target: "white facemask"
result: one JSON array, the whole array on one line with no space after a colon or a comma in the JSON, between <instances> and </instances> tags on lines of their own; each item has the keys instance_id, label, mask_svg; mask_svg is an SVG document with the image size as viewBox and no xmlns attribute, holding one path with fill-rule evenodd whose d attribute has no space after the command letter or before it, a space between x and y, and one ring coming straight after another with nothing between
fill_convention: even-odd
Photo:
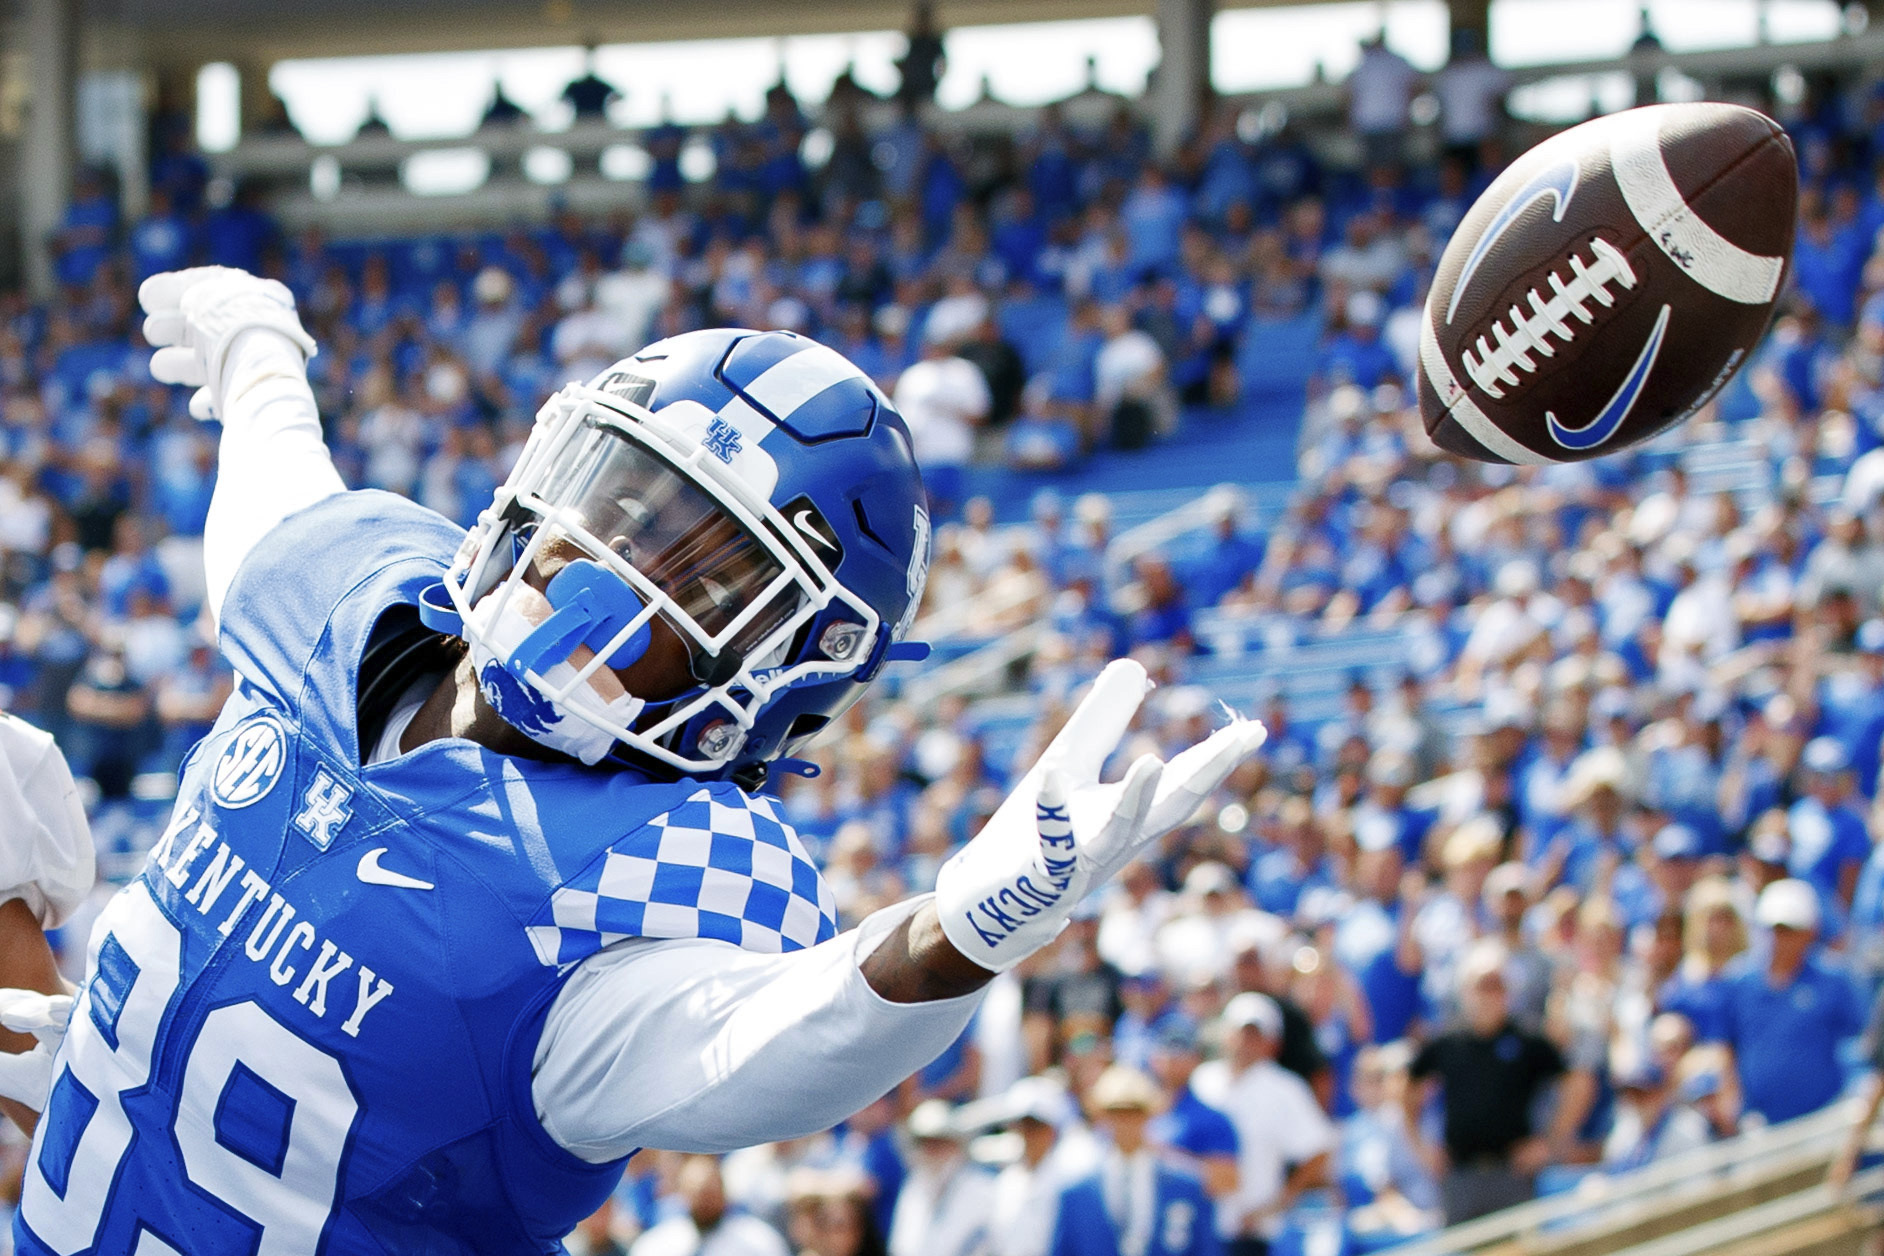
<instances>
[{"instance_id":1,"label":"white facemask","mask_svg":"<svg viewBox=\"0 0 1884 1256\"><path fill-rule=\"evenodd\" d=\"M602 668L585 683L574 683L579 669L565 658L539 673L545 688L570 695L555 702L506 668L508 660L552 610L550 603L534 588L522 584L499 608L492 605L499 592L488 595L473 609L483 631L469 636L472 661L486 699L504 720L538 743L594 766L616 745L615 735L579 717L579 711L614 724L628 725L640 714L646 703L625 693L610 699L597 690L598 683L617 689L612 673Z\"/></svg>"}]
</instances>

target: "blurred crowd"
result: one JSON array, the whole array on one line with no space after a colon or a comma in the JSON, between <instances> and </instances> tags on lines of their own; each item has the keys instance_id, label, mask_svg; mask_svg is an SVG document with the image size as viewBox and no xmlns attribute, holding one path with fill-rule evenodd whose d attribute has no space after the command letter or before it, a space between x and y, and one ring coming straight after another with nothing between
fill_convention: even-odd
<instances>
[{"instance_id":1,"label":"blurred crowd","mask_svg":"<svg viewBox=\"0 0 1884 1256\"><path fill-rule=\"evenodd\" d=\"M1576 465L1524 471L1442 459L1422 436L1409 388L1418 311L1437 251L1501 161L1500 77L1462 45L1438 161L1409 166L1398 149L1417 75L1374 43L1349 95L1362 166L1326 166L1303 134L1225 110L1164 163L1127 107L1090 131L1047 109L1029 132L971 144L924 128L913 109L876 134L841 90L825 109L829 160L805 164L806 116L780 88L758 121L712 127L713 179L681 177L682 128L652 130L646 211L598 222L569 215L502 233L366 242L283 235L251 194L217 185L175 121L158 125L150 214L122 223L103 180L82 180L59 242L59 301L0 296L0 701L52 730L90 783L107 875L130 877L167 806L163 784L227 696L232 679L200 626L202 528L215 478L215 434L148 375L132 294L144 275L201 261L282 277L322 347L311 367L332 447L348 483L400 491L464 524L490 499L545 395L659 336L712 324L794 328L824 339L876 377L910 422L941 520L920 635L955 644L1034 635L994 700L866 698L814 752L823 775L786 784L784 806L826 867L846 923L915 891L991 811L1107 659L1133 653L1161 682L1120 758L1184 747L1217 722L1220 682L1241 675L1271 736L1262 756L1047 950L995 982L971 1030L934 1065L833 1132L724 1157L638 1156L613 1204L570 1240L572 1252L665 1256L1173 1256L1365 1249L1828 1105L1868 1066L1859 1043L1884 967L1884 862L1877 792L1884 721L1884 183L1877 96L1867 84L1822 84L1784 116L1803 160L1801 233L1784 314L1738 386L1679 432L1646 448ZM1062 498L1050 477L1102 448L1147 446L1189 422L1239 422L1240 372L1275 326L1318 325L1299 446L1299 486L1283 514L1260 518L1226 494L1198 531L1122 562L1106 497ZM1351 675L1334 712L1294 719L1292 676L1264 647L1366 630L1402 641L1401 665ZM1026 522L969 493L969 467L1001 462L1043 475Z\"/></svg>"}]
</instances>

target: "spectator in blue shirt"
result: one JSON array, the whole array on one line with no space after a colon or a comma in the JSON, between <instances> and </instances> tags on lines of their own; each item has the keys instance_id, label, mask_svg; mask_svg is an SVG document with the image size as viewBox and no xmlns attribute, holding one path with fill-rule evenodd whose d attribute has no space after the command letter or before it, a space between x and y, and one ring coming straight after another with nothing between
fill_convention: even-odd
<instances>
[{"instance_id":1,"label":"spectator in blue shirt","mask_svg":"<svg viewBox=\"0 0 1884 1256\"><path fill-rule=\"evenodd\" d=\"M187 218L174 210L168 192L161 188L153 188L150 194L149 212L129 233L129 242L134 280L139 282L153 274L187 266L192 234Z\"/></svg>"},{"instance_id":2,"label":"spectator in blue shirt","mask_svg":"<svg viewBox=\"0 0 1884 1256\"><path fill-rule=\"evenodd\" d=\"M1729 993L1725 970L1747 949L1747 932L1733 883L1721 877L1708 877L1697 883L1688 893L1684 919L1684 955L1672 976L1663 984L1657 996L1657 1010L1679 1014L1688 1020L1697 1041L1719 1042L1726 1032L1724 1007Z\"/></svg>"},{"instance_id":3,"label":"spectator in blue shirt","mask_svg":"<svg viewBox=\"0 0 1884 1256\"><path fill-rule=\"evenodd\" d=\"M1872 843L1863 815L1853 803L1854 785L1847 749L1837 739L1823 735L1809 742L1800 758L1805 795L1788 811L1788 830L1791 843L1789 865L1791 875L1811 883L1841 916L1850 908L1861 868L1871 852Z\"/></svg>"},{"instance_id":4,"label":"spectator in blue shirt","mask_svg":"<svg viewBox=\"0 0 1884 1256\"><path fill-rule=\"evenodd\" d=\"M1093 1174L1070 1184L1061 1195L1050 1252L1055 1256L1219 1256L1221 1246L1216 1231L1214 1206L1196 1175L1160 1157L1147 1137L1148 1124L1161 1099L1156 1084L1142 1073L1115 1065L1099 1077L1088 1096L1094 1120L1108 1143Z\"/></svg>"},{"instance_id":5,"label":"spectator in blue shirt","mask_svg":"<svg viewBox=\"0 0 1884 1256\"><path fill-rule=\"evenodd\" d=\"M113 236L118 225L117 210L102 178L94 171L81 171L77 177L73 197L65 212L60 230L55 238L57 277L61 283L81 286L90 283L98 268L109 256Z\"/></svg>"},{"instance_id":6,"label":"spectator in blue shirt","mask_svg":"<svg viewBox=\"0 0 1884 1256\"><path fill-rule=\"evenodd\" d=\"M1440 1219L1438 1186L1407 1135L1401 1103L1412 1056L1403 1042L1364 1048L1357 1058L1352 1081L1357 1111L1342 1122L1336 1169L1338 1182L1351 1209L1349 1226L1358 1233L1405 1236L1434 1228Z\"/></svg>"},{"instance_id":7,"label":"spectator in blue shirt","mask_svg":"<svg viewBox=\"0 0 1884 1256\"><path fill-rule=\"evenodd\" d=\"M1865 1018L1850 977L1813 955L1822 917L1819 895L1810 883L1789 877L1765 887L1757 902L1755 921L1770 931L1770 944L1765 957L1747 956L1732 969L1723 1010L1724 1042L1730 1050L1743 1110L1774 1124L1818 1111L1833 1102L1843 1090L1844 1073L1839 1054L1843 1042L1862 1032Z\"/></svg>"},{"instance_id":8,"label":"spectator in blue shirt","mask_svg":"<svg viewBox=\"0 0 1884 1256\"><path fill-rule=\"evenodd\" d=\"M1316 373L1325 384L1348 382L1368 390L1395 376L1397 367L1392 353L1380 339L1380 328L1387 312L1382 298L1369 289L1352 293L1345 304L1343 325L1331 335L1320 350Z\"/></svg>"},{"instance_id":9,"label":"spectator in blue shirt","mask_svg":"<svg viewBox=\"0 0 1884 1256\"><path fill-rule=\"evenodd\" d=\"M1228 1115L1200 1100L1190 1086L1192 1076L1202 1060L1196 1022L1181 1013L1174 1013L1162 1020L1150 1060L1152 1071L1172 1099L1168 1107L1151 1123L1150 1139L1174 1155L1199 1176L1207 1193L1215 1200L1233 1192L1237 1183L1237 1136Z\"/></svg>"},{"instance_id":10,"label":"spectator in blue shirt","mask_svg":"<svg viewBox=\"0 0 1884 1256\"><path fill-rule=\"evenodd\" d=\"M1234 499L1226 498L1218 505L1212 521L1212 538L1204 551L1183 565L1184 581L1193 605L1203 608L1216 606L1226 594L1236 589L1261 566L1264 553L1263 543L1240 532L1237 525L1237 508Z\"/></svg>"}]
</instances>

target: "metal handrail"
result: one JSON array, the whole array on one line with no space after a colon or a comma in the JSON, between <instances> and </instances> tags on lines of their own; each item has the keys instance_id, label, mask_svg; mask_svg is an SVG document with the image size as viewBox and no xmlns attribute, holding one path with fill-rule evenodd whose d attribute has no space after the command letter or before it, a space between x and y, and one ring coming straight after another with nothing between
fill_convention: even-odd
<instances>
[{"instance_id":1,"label":"metal handrail","mask_svg":"<svg viewBox=\"0 0 1884 1256\"><path fill-rule=\"evenodd\" d=\"M911 679L903 686L902 695L906 703L919 708L929 706L950 694L975 692L1016 662L1031 655L1037 650L1046 630L1038 623L1026 625L971 652Z\"/></svg>"},{"instance_id":2,"label":"metal handrail","mask_svg":"<svg viewBox=\"0 0 1884 1256\"><path fill-rule=\"evenodd\" d=\"M1864 1202L1868 1197L1884 1191L1884 1166L1855 1175L1845 1192L1835 1193L1824 1181L1792 1194L1621 1250L1616 1256L1699 1256L1752 1236L1846 1208L1859 1208L1866 1214L1875 1214L1876 1205Z\"/></svg>"},{"instance_id":3,"label":"metal handrail","mask_svg":"<svg viewBox=\"0 0 1884 1256\"><path fill-rule=\"evenodd\" d=\"M1517 1238L1574 1219L1591 1224L1612 1220L1624 1210L1655 1201L1717 1189L1725 1177L1742 1178L1783 1160L1828 1159L1839 1140L1847 1134L1858 1112L1855 1099L1781 1125L1762 1128L1651 1164L1639 1170L1618 1176L1592 1174L1577 1190L1540 1199L1449 1228L1427 1238L1395 1249L1396 1256L1445 1256Z\"/></svg>"}]
</instances>

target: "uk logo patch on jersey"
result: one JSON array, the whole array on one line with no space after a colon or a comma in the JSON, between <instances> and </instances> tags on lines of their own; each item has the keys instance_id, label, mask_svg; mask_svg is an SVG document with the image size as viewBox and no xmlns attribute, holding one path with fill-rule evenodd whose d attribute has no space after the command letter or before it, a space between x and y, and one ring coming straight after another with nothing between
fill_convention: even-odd
<instances>
[{"instance_id":1,"label":"uk logo patch on jersey","mask_svg":"<svg viewBox=\"0 0 1884 1256\"><path fill-rule=\"evenodd\" d=\"M249 722L232 737L213 769L211 793L215 801L225 808L238 809L253 805L270 792L281 774L285 757L286 737L281 725L273 716L263 715Z\"/></svg>"},{"instance_id":2,"label":"uk logo patch on jersey","mask_svg":"<svg viewBox=\"0 0 1884 1256\"><path fill-rule=\"evenodd\" d=\"M294 825L320 849L325 850L331 845L335 835L351 817L352 811L349 803L353 793L351 788L342 784L324 769L318 769L303 797L303 807L294 817Z\"/></svg>"}]
</instances>

